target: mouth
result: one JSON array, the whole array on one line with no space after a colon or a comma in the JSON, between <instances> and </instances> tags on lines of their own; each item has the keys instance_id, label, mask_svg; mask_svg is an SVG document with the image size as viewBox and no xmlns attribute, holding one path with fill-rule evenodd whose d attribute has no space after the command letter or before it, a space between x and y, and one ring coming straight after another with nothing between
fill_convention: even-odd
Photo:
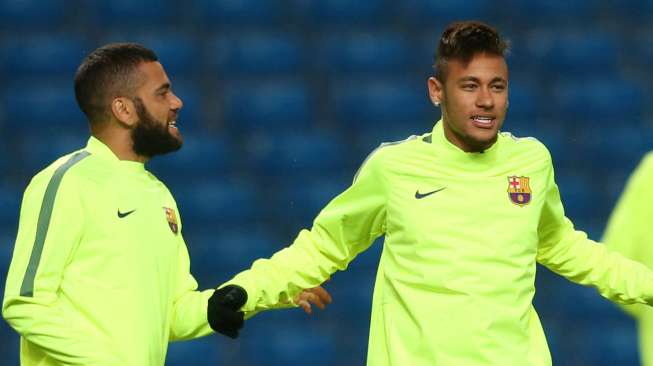
<instances>
[{"instance_id":1,"label":"mouth","mask_svg":"<svg viewBox=\"0 0 653 366\"><path fill-rule=\"evenodd\" d=\"M171 128L177 129L176 121L177 120L168 122L168 127Z\"/></svg>"},{"instance_id":2,"label":"mouth","mask_svg":"<svg viewBox=\"0 0 653 366\"><path fill-rule=\"evenodd\" d=\"M488 129L493 127L496 120L496 116L487 116L475 115L471 117L470 118L475 126L481 128Z\"/></svg>"}]
</instances>

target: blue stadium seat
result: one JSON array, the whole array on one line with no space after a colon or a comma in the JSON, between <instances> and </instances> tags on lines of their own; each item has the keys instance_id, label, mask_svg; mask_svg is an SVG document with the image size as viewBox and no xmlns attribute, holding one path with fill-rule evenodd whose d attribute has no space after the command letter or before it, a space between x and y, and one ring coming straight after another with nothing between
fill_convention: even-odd
<instances>
[{"instance_id":1,"label":"blue stadium seat","mask_svg":"<svg viewBox=\"0 0 653 366\"><path fill-rule=\"evenodd\" d=\"M194 18L200 21L203 26L214 27L232 27L239 29L244 26L257 27L277 25L284 21L284 2L277 0L224 0L220 1L208 0L193 1L193 12Z\"/></svg>"},{"instance_id":2,"label":"blue stadium seat","mask_svg":"<svg viewBox=\"0 0 653 366\"><path fill-rule=\"evenodd\" d=\"M400 12L406 19L407 24L421 27L426 26L442 29L448 24L454 21L458 21L467 19L484 20L490 20L494 14L495 2L488 0L441 1L423 0L409 0L400 2Z\"/></svg>"},{"instance_id":3,"label":"blue stadium seat","mask_svg":"<svg viewBox=\"0 0 653 366\"><path fill-rule=\"evenodd\" d=\"M288 221L291 227L300 228L310 228L314 219L325 206L333 199L347 188L351 183L354 172L351 172L351 177L332 178L326 179L322 178L314 179L301 179L283 184L281 189L276 192L271 207L273 217L284 217L284 220Z\"/></svg>"},{"instance_id":4,"label":"blue stadium seat","mask_svg":"<svg viewBox=\"0 0 653 366\"><path fill-rule=\"evenodd\" d=\"M162 26L169 26L182 19L183 13L179 9L185 9L172 0L147 0L141 1L119 0L107 1L87 2L86 5L90 7L89 14L96 24L117 28L123 28L128 27L134 29L155 29Z\"/></svg>"},{"instance_id":5,"label":"blue stadium seat","mask_svg":"<svg viewBox=\"0 0 653 366\"><path fill-rule=\"evenodd\" d=\"M566 216L578 225L581 219L590 217L602 208L598 207L601 202L596 199L597 195L591 180L587 177L578 173L574 175L568 175L558 174L557 179L557 183L561 194ZM582 225L580 228L583 229Z\"/></svg>"},{"instance_id":6,"label":"blue stadium seat","mask_svg":"<svg viewBox=\"0 0 653 366\"><path fill-rule=\"evenodd\" d=\"M641 22L647 22L653 12L653 1L647 0L609 0L601 2L604 7L604 12L610 15L612 19L616 19L621 21L623 25L628 26L635 24L641 24Z\"/></svg>"},{"instance_id":7,"label":"blue stadium seat","mask_svg":"<svg viewBox=\"0 0 653 366\"><path fill-rule=\"evenodd\" d=\"M609 173L614 170L634 168L641 158L652 146L653 131L642 128L635 123L625 120L618 124L604 126L600 132L596 130L584 131L584 137L579 143L580 154L585 160L596 172Z\"/></svg>"},{"instance_id":8,"label":"blue stadium seat","mask_svg":"<svg viewBox=\"0 0 653 366\"><path fill-rule=\"evenodd\" d=\"M178 77L168 71L169 80L171 80L173 92L182 100L183 106L178 116L178 126L182 133L188 132L196 134L201 134L209 132L211 125L209 121L205 120L205 114L204 109L206 105L203 100L203 90L198 82L192 81L195 79L186 79Z\"/></svg>"},{"instance_id":9,"label":"blue stadium seat","mask_svg":"<svg viewBox=\"0 0 653 366\"><path fill-rule=\"evenodd\" d=\"M0 171L4 172L4 177L12 177L12 170L13 166L16 162L12 155L10 153L12 150L10 146L11 139L0 139ZM8 135L8 132L0 132L6 136ZM2 131L1 124L0 122L0 131Z\"/></svg>"},{"instance_id":10,"label":"blue stadium seat","mask_svg":"<svg viewBox=\"0 0 653 366\"><path fill-rule=\"evenodd\" d=\"M24 83L9 86L7 90L11 91L1 97L6 116L6 128L19 136L27 134L39 136L51 136L61 134L63 130L67 133L87 133L87 123L85 117L76 104L72 80L56 81L41 80L41 82L32 84Z\"/></svg>"},{"instance_id":11,"label":"blue stadium seat","mask_svg":"<svg viewBox=\"0 0 653 366\"><path fill-rule=\"evenodd\" d=\"M191 77L196 75L200 71L201 61L201 46L198 38L175 29L170 29L162 28L147 32L121 31L115 31L105 35L100 43L103 44L117 42L136 42L154 51L157 55L174 85L179 77Z\"/></svg>"},{"instance_id":12,"label":"blue stadium seat","mask_svg":"<svg viewBox=\"0 0 653 366\"><path fill-rule=\"evenodd\" d=\"M591 0L564 0L532 1L508 0L503 4L503 8L509 13L505 14L511 21L519 25L530 25L531 27L535 24L545 26L553 24L560 25L565 25L582 23L586 24L596 22L597 16L601 9L600 2L596 2Z\"/></svg>"},{"instance_id":13,"label":"blue stadium seat","mask_svg":"<svg viewBox=\"0 0 653 366\"><path fill-rule=\"evenodd\" d=\"M0 272L2 280L0 283L0 292L4 294L6 275L8 271L12 257L17 228L17 224L10 227L5 227L0 223ZM0 353L2 356L2 363L6 365L19 365L19 336L4 320L0 324ZM18 215L18 210L7 209L6 203L0 194L0 215L11 214L15 216L11 219L17 221ZM4 220L1 216L0 220ZM4 212L5 210L10 212Z\"/></svg>"},{"instance_id":14,"label":"blue stadium seat","mask_svg":"<svg viewBox=\"0 0 653 366\"><path fill-rule=\"evenodd\" d=\"M313 114L313 101L305 85L296 83L265 83L254 87L250 84L237 84L226 86L224 91L223 108L223 120L227 128L235 132L249 132L253 130L268 131L286 131L306 128L312 124Z\"/></svg>"},{"instance_id":15,"label":"blue stadium seat","mask_svg":"<svg viewBox=\"0 0 653 366\"><path fill-rule=\"evenodd\" d=\"M435 72L433 68L435 61L435 56L439 42L440 36L438 32L431 30L419 35L416 32L414 37L416 44L416 49L414 50L415 66L415 70L422 73L422 74L425 79L434 75Z\"/></svg>"},{"instance_id":16,"label":"blue stadium seat","mask_svg":"<svg viewBox=\"0 0 653 366\"><path fill-rule=\"evenodd\" d=\"M299 360L303 363L318 366L336 365L336 351L337 333L333 331L329 332L327 327L317 328L313 325L313 331L307 332L307 320L303 314L297 314L303 318L293 322L287 320L271 321L264 323L265 327L255 327L253 321L248 324L248 328L244 331L248 335L243 337L244 348L251 350L247 355L247 359L252 365L285 366L295 363ZM256 322L263 323L258 318ZM294 312L300 312L296 308Z\"/></svg>"},{"instance_id":17,"label":"blue stadium seat","mask_svg":"<svg viewBox=\"0 0 653 366\"><path fill-rule=\"evenodd\" d=\"M165 365L174 366L199 365L205 364L214 365L220 364L220 355L223 350L219 346L216 335L188 341L173 342L169 344Z\"/></svg>"},{"instance_id":18,"label":"blue stadium seat","mask_svg":"<svg viewBox=\"0 0 653 366\"><path fill-rule=\"evenodd\" d=\"M71 4L67 6L69 2L62 0L4 0L0 2L0 29L17 31L21 29L32 31L36 29L50 29L60 26L66 22L67 17L74 5Z\"/></svg>"},{"instance_id":19,"label":"blue stadium seat","mask_svg":"<svg viewBox=\"0 0 653 366\"><path fill-rule=\"evenodd\" d=\"M561 133L549 133L540 131L535 137L545 145L551 154L554 166L557 169L565 169L575 162L572 150L565 138Z\"/></svg>"},{"instance_id":20,"label":"blue stadium seat","mask_svg":"<svg viewBox=\"0 0 653 366\"><path fill-rule=\"evenodd\" d=\"M6 365L19 365L20 363L19 355L20 345L20 339L17 333L7 325L7 323L3 321L0 325L0 353L3 357L3 363Z\"/></svg>"},{"instance_id":21,"label":"blue stadium seat","mask_svg":"<svg viewBox=\"0 0 653 366\"><path fill-rule=\"evenodd\" d=\"M371 0L354 2L346 0L293 0L293 10L296 17L305 21L309 24L321 26L338 27L381 26L388 25L396 13L395 2L386 0Z\"/></svg>"},{"instance_id":22,"label":"blue stadium seat","mask_svg":"<svg viewBox=\"0 0 653 366\"><path fill-rule=\"evenodd\" d=\"M558 114L563 118L596 128L600 124L611 124L615 121L634 120L643 120L644 97L641 88L635 84L621 79L590 79L561 83L556 86L554 92L554 101L558 108Z\"/></svg>"},{"instance_id":23,"label":"blue stadium seat","mask_svg":"<svg viewBox=\"0 0 653 366\"><path fill-rule=\"evenodd\" d=\"M224 138L182 132L184 139L184 145L179 151L171 153L167 155L153 158L148 164L148 168L162 180L174 188L178 185L184 185L188 184L188 177L200 174L204 177L212 177L218 179L223 179L227 176L234 163L236 156L230 143Z\"/></svg>"},{"instance_id":24,"label":"blue stadium seat","mask_svg":"<svg viewBox=\"0 0 653 366\"><path fill-rule=\"evenodd\" d=\"M191 259L191 269L200 284L200 288L215 286L219 282L223 282L235 274L250 267L255 260L269 257L288 243L284 242L275 243L274 237L267 232L254 228L244 227L240 229L206 229L188 233L185 236Z\"/></svg>"},{"instance_id":25,"label":"blue stadium seat","mask_svg":"<svg viewBox=\"0 0 653 366\"><path fill-rule=\"evenodd\" d=\"M15 235L17 228L19 214L22 196L22 192L15 186L7 184L2 184L0 187L0 237L4 240L10 235ZM0 248L9 247L13 247L13 239L9 242L0 242ZM0 256L0 260L4 260L4 257ZM11 255L9 251L9 259ZM3 252L2 254L7 254Z\"/></svg>"},{"instance_id":26,"label":"blue stadium seat","mask_svg":"<svg viewBox=\"0 0 653 366\"><path fill-rule=\"evenodd\" d=\"M330 175L346 166L346 146L332 136L320 134L314 130L313 132L266 135L258 137L249 148L249 154L255 169L260 175L262 179L279 178L293 176L302 176L307 178L313 174L319 176Z\"/></svg>"},{"instance_id":27,"label":"blue stadium seat","mask_svg":"<svg viewBox=\"0 0 653 366\"><path fill-rule=\"evenodd\" d=\"M61 156L68 154L85 147L88 139L88 135L81 134L74 134L66 132L61 132L57 127L56 132L49 136L35 134L20 140L18 148L19 156L22 158L14 164L15 169L28 177L32 176L52 163Z\"/></svg>"},{"instance_id":28,"label":"blue stadium seat","mask_svg":"<svg viewBox=\"0 0 653 366\"><path fill-rule=\"evenodd\" d=\"M336 272L328 283L328 287L332 294L334 299L347 299L347 306L334 308L333 311L337 313L336 317L342 317L348 319L348 321L364 327L366 324L369 329L369 314L371 309L375 278L377 270L377 267L363 267L360 266L340 272Z\"/></svg>"},{"instance_id":29,"label":"blue stadium seat","mask_svg":"<svg viewBox=\"0 0 653 366\"><path fill-rule=\"evenodd\" d=\"M541 63L540 59L542 58L541 50L531 43L531 39L536 39L539 43L539 39L544 37L540 35L533 35L533 33L538 34L538 32L533 32L529 33L518 30L519 31L506 32L501 35L510 41L510 48L506 58L509 69L509 74L510 82L517 82L525 79L529 81L535 76L548 77L548 74L539 74ZM540 47L547 47L548 37Z\"/></svg>"},{"instance_id":30,"label":"blue stadium seat","mask_svg":"<svg viewBox=\"0 0 653 366\"><path fill-rule=\"evenodd\" d=\"M509 102L510 102L507 114L507 118L510 120L534 120L541 117L539 107L544 99L543 95L536 85L535 83L523 82L515 80L509 82Z\"/></svg>"},{"instance_id":31,"label":"blue stadium seat","mask_svg":"<svg viewBox=\"0 0 653 366\"><path fill-rule=\"evenodd\" d=\"M627 52L622 52L622 56L628 59L629 63L639 67L645 70L653 63L653 40L650 36L650 32L644 31L633 37L631 43L629 44ZM650 5L653 9L653 0Z\"/></svg>"},{"instance_id":32,"label":"blue stadium seat","mask_svg":"<svg viewBox=\"0 0 653 366\"><path fill-rule=\"evenodd\" d=\"M557 77L564 78L574 77L586 79L588 77L593 77L597 75L611 75L617 73L617 56L619 52L617 40L612 35L596 32L588 35L586 31L581 32L561 35L554 38L550 48L546 49L542 59L544 66ZM541 47L541 45L533 44L532 47Z\"/></svg>"},{"instance_id":33,"label":"blue stadium seat","mask_svg":"<svg viewBox=\"0 0 653 366\"><path fill-rule=\"evenodd\" d=\"M415 56L406 37L398 33L367 33L335 34L330 34L321 40L319 51L315 54L313 64L318 65L319 69L340 76L351 74L361 74L376 75L381 73L385 76L389 74L402 74L413 67Z\"/></svg>"},{"instance_id":34,"label":"blue stadium seat","mask_svg":"<svg viewBox=\"0 0 653 366\"><path fill-rule=\"evenodd\" d=\"M577 364L582 365L610 366L617 365L639 365L637 330L631 319L627 322L608 322L601 319L595 324L590 324L579 337L583 341L578 344L574 351L576 355L579 359Z\"/></svg>"},{"instance_id":35,"label":"blue stadium seat","mask_svg":"<svg viewBox=\"0 0 653 366\"><path fill-rule=\"evenodd\" d=\"M191 181L184 186L172 190L176 198L183 222L196 228L206 224L215 225L228 225L236 223L246 223L256 218L258 214L258 203L256 197L256 191L248 185L221 181L221 180Z\"/></svg>"},{"instance_id":36,"label":"blue stadium seat","mask_svg":"<svg viewBox=\"0 0 653 366\"><path fill-rule=\"evenodd\" d=\"M606 323L622 323L628 320L628 316L615 304L604 298L593 288L581 286L570 282L568 285L555 287L560 299L558 302L560 312L558 315L562 320L578 324L587 325L595 324L599 320Z\"/></svg>"},{"instance_id":37,"label":"blue stadium seat","mask_svg":"<svg viewBox=\"0 0 653 366\"><path fill-rule=\"evenodd\" d=\"M339 124L346 130L375 130L389 125L415 121L432 120L433 107L428 97L428 93L425 83L411 82L377 82L373 83L357 82L352 80L338 85L334 88L332 95L336 116Z\"/></svg>"},{"instance_id":38,"label":"blue stadium seat","mask_svg":"<svg viewBox=\"0 0 653 366\"><path fill-rule=\"evenodd\" d=\"M252 32L244 34L222 35L212 38L207 42L204 59L208 70L219 78L228 80L238 78L277 75L292 75L301 70L304 54L301 43L294 34L274 32Z\"/></svg>"},{"instance_id":39,"label":"blue stadium seat","mask_svg":"<svg viewBox=\"0 0 653 366\"><path fill-rule=\"evenodd\" d=\"M83 36L64 33L56 33L54 34L39 34L14 37L0 41L0 72L17 79L32 77L65 77L71 90L75 71L84 58L91 50L89 42Z\"/></svg>"}]
</instances>

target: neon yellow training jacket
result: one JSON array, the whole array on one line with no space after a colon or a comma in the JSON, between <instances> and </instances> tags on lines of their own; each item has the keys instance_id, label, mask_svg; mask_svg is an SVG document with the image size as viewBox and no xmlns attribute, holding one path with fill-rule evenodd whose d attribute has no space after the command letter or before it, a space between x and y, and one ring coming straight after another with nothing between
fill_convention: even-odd
<instances>
[{"instance_id":1,"label":"neon yellow training jacket","mask_svg":"<svg viewBox=\"0 0 653 366\"><path fill-rule=\"evenodd\" d=\"M642 161L631 177L610 219L604 236L604 240L607 246L621 253L627 257L653 268L653 232L651 226L653 218L653 153L649 153ZM643 366L653 366L653 308L641 305L633 305L623 307L638 320L639 348Z\"/></svg>"},{"instance_id":2,"label":"neon yellow training jacket","mask_svg":"<svg viewBox=\"0 0 653 366\"><path fill-rule=\"evenodd\" d=\"M11 265L8 274L2 310L4 318L21 336L21 364L31 366L64 365L124 365L137 366L164 365L168 341L194 338L211 333L206 316L207 301L213 291L196 292L197 284L189 271L189 256L181 233L182 227L175 201L166 187L139 163L119 160L100 140L91 137L85 149L61 158L34 177L25 192L21 209L18 233Z\"/></svg>"},{"instance_id":3,"label":"neon yellow training jacket","mask_svg":"<svg viewBox=\"0 0 653 366\"><path fill-rule=\"evenodd\" d=\"M315 219L312 229L301 231L293 244L268 259L262 259L230 281L245 288L250 296L243 309L250 314L289 299L301 289L315 287L337 270L344 270L357 254L368 248L375 238L385 234L385 243L377 273L372 310L367 364L374 366L492 365L503 366L551 366L551 358L540 322L532 304L537 261L574 282L596 287L603 296L624 303L653 303L653 273L640 264L630 261L590 240L565 217L548 150L535 139L519 139L502 132L496 143L483 153L465 153L446 140L440 121L431 133L379 148L364 163L351 187L330 202Z\"/></svg>"}]
</instances>

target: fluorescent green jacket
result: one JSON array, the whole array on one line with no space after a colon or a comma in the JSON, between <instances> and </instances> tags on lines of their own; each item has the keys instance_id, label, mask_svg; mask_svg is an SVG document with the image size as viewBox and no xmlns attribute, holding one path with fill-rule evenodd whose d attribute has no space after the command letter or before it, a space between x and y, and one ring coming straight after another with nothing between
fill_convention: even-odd
<instances>
[{"instance_id":1,"label":"fluorescent green jacket","mask_svg":"<svg viewBox=\"0 0 653 366\"><path fill-rule=\"evenodd\" d=\"M641 262L653 269L653 232L651 226L653 219L653 153L649 153L642 161L631 177L610 219L605 232L604 240L607 246L634 260ZM633 305L624 308L637 319L639 331L639 345L643 366L653 366L653 309L647 306Z\"/></svg>"},{"instance_id":2,"label":"fluorescent green jacket","mask_svg":"<svg viewBox=\"0 0 653 366\"><path fill-rule=\"evenodd\" d=\"M317 217L311 230L302 230L293 244L268 259L262 259L230 281L245 288L250 296L242 310L251 313L289 299L301 289L319 285L335 271L342 270L379 236L386 235L374 290L367 364L374 366L492 365L503 366L551 366L551 359L541 324L532 305L537 261L574 282L596 287L603 296L624 303L653 303L653 273L640 264L631 261L588 239L584 233L575 230L564 214L548 150L535 139L519 139L502 132L496 143L483 153L465 153L446 140L440 121L430 133L398 143L382 145L364 163L351 186L327 205Z\"/></svg>"},{"instance_id":3,"label":"fluorescent green jacket","mask_svg":"<svg viewBox=\"0 0 653 366\"><path fill-rule=\"evenodd\" d=\"M139 163L119 160L100 140L91 137L85 149L61 158L35 176L25 191L21 209L19 226L12 262L8 274L2 310L4 318L21 336L21 365L34 365L164 365L168 341L194 338L211 333L206 316L206 305L212 291L198 292L196 282L189 272L189 258L181 232L182 226L175 201L166 187Z\"/></svg>"}]
</instances>

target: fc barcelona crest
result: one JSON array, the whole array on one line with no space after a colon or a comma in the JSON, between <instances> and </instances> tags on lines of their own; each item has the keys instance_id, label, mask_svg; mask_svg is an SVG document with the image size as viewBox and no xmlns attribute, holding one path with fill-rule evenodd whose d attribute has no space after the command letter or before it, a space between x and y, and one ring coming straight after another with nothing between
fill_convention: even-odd
<instances>
[{"instance_id":1,"label":"fc barcelona crest","mask_svg":"<svg viewBox=\"0 0 653 366\"><path fill-rule=\"evenodd\" d=\"M531 201L532 193L529 184L529 177L519 176L510 176L508 178L509 184L508 191L511 202L521 207L525 206Z\"/></svg>"},{"instance_id":2,"label":"fc barcelona crest","mask_svg":"<svg viewBox=\"0 0 653 366\"><path fill-rule=\"evenodd\" d=\"M175 212L174 210L170 208L164 207L166 218L168 222L170 228L173 233L176 234L178 233L178 225Z\"/></svg>"}]
</instances>

